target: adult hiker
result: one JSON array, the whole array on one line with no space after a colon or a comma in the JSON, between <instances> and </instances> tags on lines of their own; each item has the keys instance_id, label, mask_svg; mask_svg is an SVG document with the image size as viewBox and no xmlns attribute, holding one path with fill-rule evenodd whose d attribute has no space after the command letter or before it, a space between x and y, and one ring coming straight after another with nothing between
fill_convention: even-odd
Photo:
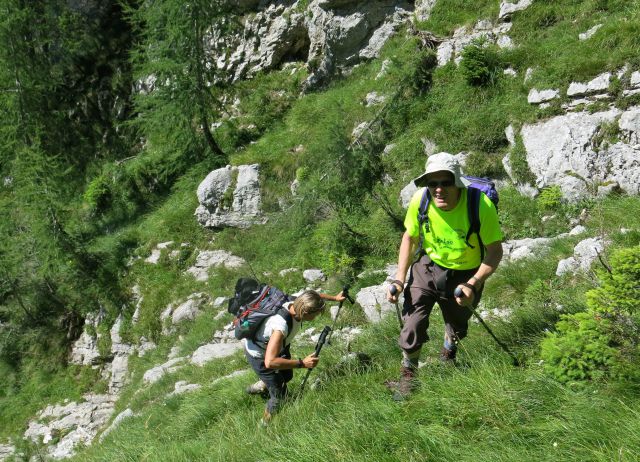
<instances>
[{"instance_id":1,"label":"adult hiker","mask_svg":"<svg viewBox=\"0 0 640 462\"><path fill-rule=\"evenodd\" d=\"M439 153L428 157L424 173L413 181L420 188L414 195L409 204L404 223L406 229L400 245L396 277L390 286L387 297L390 302L397 303L399 292L404 290L404 302L402 316L404 322L398 342L403 354L400 381L396 383L396 398L403 398L409 395L415 386L415 380L421 348L428 339L429 316L435 303L440 306L445 325L444 344L439 358L444 362L454 362L456 355L458 342L467 335L468 321L473 313L466 307L475 306L479 303L484 283L497 268L502 258L502 235L495 205L485 194L479 194L478 215L480 223L479 233L469 233L471 220L467 202L471 197L470 181L462 177L459 163L453 155L446 153ZM454 290L459 287L463 293L460 297L454 296ZM416 249L419 249L416 262L410 263ZM426 216L419 217L421 207L426 208ZM410 266L409 279L405 288L405 276ZM422 198L428 198L427 207Z\"/></svg>"},{"instance_id":2,"label":"adult hiker","mask_svg":"<svg viewBox=\"0 0 640 462\"><path fill-rule=\"evenodd\" d=\"M313 290L307 290L291 301L285 302L282 309L275 314L267 318L258 328L255 335L252 339L246 338L242 339L247 359L260 380L246 389L249 394L269 394L262 421L265 425L277 411L282 401L287 396L287 384L293 377L293 369L300 368L315 368L319 360L312 352L303 359L292 359L290 351L290 345L293 338L300 330L303 322L315 319L318 314L322 313L325 307L325 300L341 302L346 299L342 292L334 296L319 293Z\"/></svg>"}]
</instances>

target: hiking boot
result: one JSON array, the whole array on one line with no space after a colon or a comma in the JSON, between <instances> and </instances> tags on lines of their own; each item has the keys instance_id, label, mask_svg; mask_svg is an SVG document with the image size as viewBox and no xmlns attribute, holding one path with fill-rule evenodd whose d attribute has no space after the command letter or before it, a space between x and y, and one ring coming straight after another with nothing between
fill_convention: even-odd
<instances>
[{"instance_id":1,"label":"hiking boot","mask_svg":"<svg viewBox=\"0 0 640 462\"><path fill-rule=\"evenodd\" d=\"M403 401L408 398L413 391L417 388L416 372L415 369L405 367L401 367L401 374L399 382L388 382L386 383L389 388L394 389L393 399L396 401Z\"/></svg>"},{"instance_id":2,"label":"hiking boot","mask_svg":"<svg viewBox=\"0 0 640 462\"><path fill-rule=\"evenodd\" d=\"M443 347L440 353L440 360L442 363L449 364L455 364L455 361L457 350L452 349L448 349L445 347Z\"/></svg>"},{"instance_id":3,"label":"hiking boot","mask_svg":"<svg viewBox=\"0 0 640 462\"><path fill-rule=\"evenodd\" d=\"M245 390L247 394L254 395L263 395L268 392L266 384L261 380L260 380L255 383L251 385L248 386Z\"/></svg>"}]
</instances>

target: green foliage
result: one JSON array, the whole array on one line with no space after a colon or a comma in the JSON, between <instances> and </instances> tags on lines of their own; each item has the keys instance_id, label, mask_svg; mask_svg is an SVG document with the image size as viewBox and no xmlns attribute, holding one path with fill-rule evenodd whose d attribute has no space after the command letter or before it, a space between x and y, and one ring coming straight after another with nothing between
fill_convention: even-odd
<instances>
[{"instance_id":1,"label":"green foliage","mask_svg":"<svg viewBox=\"0 0 640 462\"><path fill-rule=\"evenodd\" d=\"M565 316L556 325L556 332L550 333L541 344L541 356L545 362L545 370L561 382L607 379L638 379L637 361L640 356L640 325L638 296L640 289L638 285L640 273L640 246L632 248L620 249L611 256L611 273L601 272L602 285L586 293L588 311Z\"/></svg>"},{"instance_id":2,"label":"green foliage","mask_svg":"<svg viewBox=\"0 0 640 462\"><path fill-rule=\"evenodd\" d=\"M556 332L550 334L541 344L541 357L545 362L545 371L561 382L592 380L597 380L605 378L617 378L611 371L619 360L620 355L618 350L611 345L612 341L611 336L612 322L591 312L583 312L570 315L564 315L556 325Z\"/></svg>"},{"instance_id":3,"label":"green foliage","mask_svg":"<svg viewBox=\"0 0 640 462\"><path fill-rule=\"evenodd\" d=\"M474 86L490 86L495 84L502 75L503 64L497 46L488 44L485 40L477 40L464 48L461 54L462 59L460 65L460 70L467 83Z\"/></svg>"},{"instance_id":4,"label":"green foliage","mask_svg":"<svg viewBox=\"0 0 640 462\"><path fill-rule=\"evenodd\" d=\"M536 199L538 205L542 210L549 211L555 211L561 206L562 202L562 192L560 186L554 185L542 189L539 195Z\"/></svg>"},{"instance_id":5,"label":"green foliage","mask_svg":"<svg viewBox=\"0 0 640 462\"><path fill-rule=\"evenodd\" d=\"M601 285L587 293L587 302L590 309L596 312L614 315L620 314L633 316L640 321L640 246L620 250L611 255L611 273L600 270Z\"/></svg>"},{"instance_id":6,"label":"green foliage","mask_svg":"<svg viewBox=\"0 0 640 462\"><path fill-rule=\"evenodd\" d=\"M509 151L509 161L514 178L520 183L526 183L533 184L535 181L535 177L531 171L526 160L526 150L521 136L517 136L515 146Z\"/></svg>"},{"instance_id":7,"label":"green foliage","mask_svg":"<svg viewBox=\"0 0 640 462\"><path fill-rule=\"evenodd\" d=\"M479 19L497 17L499 6L494 2L490 0L481 0L470 2L463 0L443 0L435 3L428 21L420 25L421 29L430 31L445 36L451 36L455 30L461 26L471 26Z\"/></svg>"}]
</instances>

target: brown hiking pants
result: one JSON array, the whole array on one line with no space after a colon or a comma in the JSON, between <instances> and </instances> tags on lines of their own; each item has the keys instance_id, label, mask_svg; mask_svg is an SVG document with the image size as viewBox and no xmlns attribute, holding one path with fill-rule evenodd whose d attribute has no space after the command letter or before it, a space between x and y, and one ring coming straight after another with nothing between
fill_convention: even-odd
<instances>
[{"instance_id":1,"label":"brown hiking pants","mask_svg":"<svg viewBox=\"0 0 640 462\"><path fill-rule=\"evenodd\" d=\"M430 260L428 255L424 255L411 266L410 276L407 286L404 291L404 303L402 315L404 325L398 341L399 347L409 354L417 352L429 338L427 331L429 324L429 316L436 301L440 307L445 322L445 334L453 343L467 336L468 321L472 314L470 310L457 304L453 295L454 290L461 282L466 282L475 274L477 269L465 270L454 270L441 267ZM480 289L473 305L477 306L482 294L482 289Z\"/></svg>"}]
</instances>

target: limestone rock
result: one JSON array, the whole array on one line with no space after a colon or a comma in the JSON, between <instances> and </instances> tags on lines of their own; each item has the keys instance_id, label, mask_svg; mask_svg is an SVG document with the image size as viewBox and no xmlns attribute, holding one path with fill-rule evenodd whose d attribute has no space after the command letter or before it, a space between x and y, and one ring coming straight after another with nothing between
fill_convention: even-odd
<instances>
[{"instance_id":1,"label":"limestone rock","mask_svg":"<svg viewBox=\"0 0 640 462\"><path fill-rule=\"evenodd\" d=\"M0 444L0 461L2 461L6 460L15 455L16 449L13 445L7 444Z\"/></svg>"},{"instance_id":2,"label":"limestone rock","mask_svg":"<svg viewBox=\"0 0 640 462\"><path fill-rule=\"evenodd\" d=\"M200 308L209 301L209 297L203 293L194 293L189 296L187 300L178 306L172 313L172 323L177 324L185 320L194 320L200 312Z\"/></svg>"},{"instance_id":3,"label":"limestone rock","mask_svg":"<svg viewBox=\"0 0 640 462\"><path fill-rule=\"evenodd\" d=\"M202 366L208 362L215 359L228 357L235 353L242 348L242 343L235 341L237 342L221 343L212 343L204 345L197 349L193 354L191 358L192 363L198 366Z\"/></svg>"},{"instance_id":4,"label":"limestone rock","mask_svg":"<svg viewBox=\"0 0 640 462\"><path fill-rule=\"evenodd\" d=\"M608 89L611 77L611 73L607 72L599 75L595 78L587 83L578 83L572 82L569 87L567 91L567 96L580 96L600 92L606 91Z\"/></svg>"},{"instance_id":5,"label":"limestone rock","mask_svg":"<svg viewBox=\"0 0 640 462\"><path fill-rule=\"evenodd\" d=\"M175 372L179 369L184 366L185 358L179 357L171 359L163 364L154 367L146 371L143 377L143 382L146 384L152 384L156 382L166 375L166 374Z\"/></svg>"},{"instance_id":6,"label":"limestone rock","mask_svg":"<svg viewBox=\"0 0 640 462\"><path fill-rule=\"evenodd\" d=\"M473 42L481 39L499 46L510 48L513 44L507 34L512 27L512 23L505 23L494 25L491 21L485 20L481 20L470 30L464 26L456 30L451 38L441 42L436 50L438 65L443 66L450 62L453 58L457 65L461 59L461 54L464 48Z\"/></svg>"},{"instance_id":7,"label":"limestone rock","mask_svg":"<svg viewBox=\"0 0 640 462\"><path fill-rule=\"evenodd\" d=\"M500 11L498 16L499 20L503 21L507 20L516 12L521 11L529 7L533 2L533 0L521 0L516 3L506 1L502 1L500 5Z\"/></svg>"},{"instance_id":8,"label":"limestone rock","mask_svg":"<svg viewBox=\"0 0 640 462\"><path fill-rule=\"evenodd\" d=\"M620 116L622 133L629 139L637 139L637 126L635 122L639 108L635 107L622 113L617 109L591 114L586 112L565 114L536 124L523 126L521 133L526 152L526 158L530 169L536 178L536 188L557 185L561 188L564 198L572 201L589 196L591 185L601 185L617 183L623 191L632 194L640 194L640 164L638 160L640 145L621 142L598 149L594 142L602 124L614 122Z\"/></svg>"},{"instance_id":9,"label":"limestone rock","mask_svg":"<svg viewBox=\"0 0 640 462\"><path fill-rule=\"evenodd\" d=\"M415 11L416 19L421 22L426 21L429 19L431 12L437 1L438 0L415 0Z\"/></svg>"},{"instance_id":10,"label":"limestone rock","mask_svg":"<svg viewBox=\"0 0 640 462\"><path fill-rule=\"evenodd\" d=\"M622 114L619 121L619 127L625 139L631 144L637 145L640 144L640 107L634 107Z\"/></svg>"},{"instance_id":11,"label":"limestone rock","mask_svg":"<svg viewBox=\"0 0 640 462\"><path fill-rule=\"evenodd\" d=\"M123 420L128 418L136 416L131 409L127 407L127 409L118 414L109 427L106 428L99 437L99 441L102 442L106 436L119 426Z\"/></svg>"},{"instance_id":12,"label":"limestone rock","mask_svg":"<svg viewBox=\"0 0 640 462\"><path fill-rule=\"evenodd\" d=\"M322 282L326 280L326 276L322 270L318 269L310 269L303 271L303 278L309 283L313 283Z\"/></svg>"},{"instance_id":13,"label":"limestone rock","mask_svg":"<svg viewBox=\"0 0 640 462\"><path fill-rule=\"evenodd\" d=\"M597 259L599 253L603 252L606 242L603 238L590 238L582 241L577 244L574 249L574 255L559 262L556 272L556 276L561 276L567 273L575 273L579 271L587 271L595 259Z\"/></svg>"},{"instance_id":14,"label":"limestone rock","mask_svg":"<svg viewBox=\"0 0 640 462\"><path fill-rule=\"evenodd\" d=\"M554 99L559 98L560 94L559 90L550 89L538 91L537 89L531 89L528 96L528 103L533 104L539 104L545 102L550 101Z\"/></svg>"},{"instance_id":15,"label":"limestone rock","mask_svg":"<svg viewBox=\"0 0 640 462\"><path fill-rule=\"evenodd\" d=\"M186 272L193 275L197 281L206 281L208 278L208 270L212 267L223 266L232 269L242 267L246 261L239 257L235 256L228 252L223 250L213 250L211 251L200 251L196 259L194 266L190 267Z\"/></svg>"},{"instance_id":16,"label":"limestone rock","mask_svg":"<svg viewBox=\"0 0 640 462\"><path fill-rule=\"evenodd\" d=\"M356 301L363 309L365 314L370 322L376 323L381 321L384 316L392 312L395 317L395 306L386 299L388 283L384 283L380 285L362 288L356 295ZM403 301L403 297L401 294L400 297L399 305L401 308Z\"/></svg>"},{"instance_id":17,"label":"limestone rock","mask_svg":"<svg viewBox=\"0 0 640 462\"><path fill-rule=\"evenodd\" d=\"M110 395L85 394L83 402L78 403L74 402L62 405L49 405L38 414L36 419L31 421L24 435L28 439L46 444L55 440L59 435L64 435L60 440L48 447L48 455L54 459L61 459L73 456L78 445L88 446L92 442L100 428L104 426L112 414L115 406L115 397Z\"/></svg>"},{"instance_id":18,"label":"limestone rock","mask_svg":"<svg viewBox=\"0 0 640 462\"><path fill-rule=\"evenodd\" d=\"M579 40L583 41L587 40L593 36L602 26L602 24L597 24L599 25L594 26L584 33L580 33L579 36Z\"/></svg>"},{"instance_id":19,"label":"limestone rock","mask_svg":"<svg viewBox=\"0 0 640 462\"><path fill-rule=\"evenodd\" d=\"M167 242L159 243L152 251L151 255L144 260L147 263L154 264L158 264L161 254L162 250L166 249L173 245L173 241L169 241Z\"/></svg>"},{"instance_id":20,"label":"limestone rock","mask_svg":"<svg viewBox=\"0 0 640 462\"><path fill-rule=\"evenodd\" d=\"M228 80L235 81L252 76L260 72L282 67L289 62L306 62L312 71L303 88L309 89L323 82L337 70L357 64L360 60L375 57L388 38L399 29L400 25L409 20L414 2L402 1L390 3L379 0L361 2L350 0L313 0L302 10L299 2L264 2L248 4L240 9L244 11L253 10L242 18L244 30L232 36L222 36L219 31L213 30L207 38L207 60L224 74Z\"/></svg>"},{"instance_id":21,"label":"limestone rock","mask_svg":"<svg viewBox=\"0 0 640 462\"><path fill-rule=\"evenodd\" d=\"M364 104L368 107L382 104L386 101L386 97L384 95L380 95L376 92L371 92L366 95L365 100L366 104Z\"/></svg>"},{"instance_id":22,"label":"limestone rock","mask_svg":"<svg viewBox=\"0 0 640 462\"><path fill-rule=\"evenodd\" d=\"M203 387L199 384L190 384L186 381L177 381L174 386L174 391L169 394L168 397L176 396L177 395L186 393L198 390Z\"/></svg>"},{"instance_id":23,"label":"limestone rock","mask_svg":"<svg viewBox=\"0 0 640 462\"><path fill-rule=\"evenodd\" d=\"M261 215L261 200L259 180L259 167L256 163L252 165L229 166L210 172L198 187L197 194L200 205L196 210L195 214L199 223L203 226L212 228L231 227L246 228L263 221Z\"/></svg>"},{"instance_id":24,"label":"limestone rock","mask_svg":"<svg viewBox=\"0 0 640 462\"><path fill-rule=\"evenodd\" d=\"M410 183L401 190L400 195L402 206L405 210L407 208L413 195L417 192L418 188L412 180Z\"/></svg>"},{"instance_id":25,"label":"limestone rock","mask_svg":"<svg viewBox=\"0 0 640 462\"><path fill-rule=\"evenodd\" d=\"M100 355L97 344L98 339L97 336L89 334L88 330L95 332L98 324L96 315L89 313L85 320L85 327L80 337L74 343L69 358L69 362L72 364L85 365L93 365L98 363L100 359Z\"/></svg>"}]
</instances>

